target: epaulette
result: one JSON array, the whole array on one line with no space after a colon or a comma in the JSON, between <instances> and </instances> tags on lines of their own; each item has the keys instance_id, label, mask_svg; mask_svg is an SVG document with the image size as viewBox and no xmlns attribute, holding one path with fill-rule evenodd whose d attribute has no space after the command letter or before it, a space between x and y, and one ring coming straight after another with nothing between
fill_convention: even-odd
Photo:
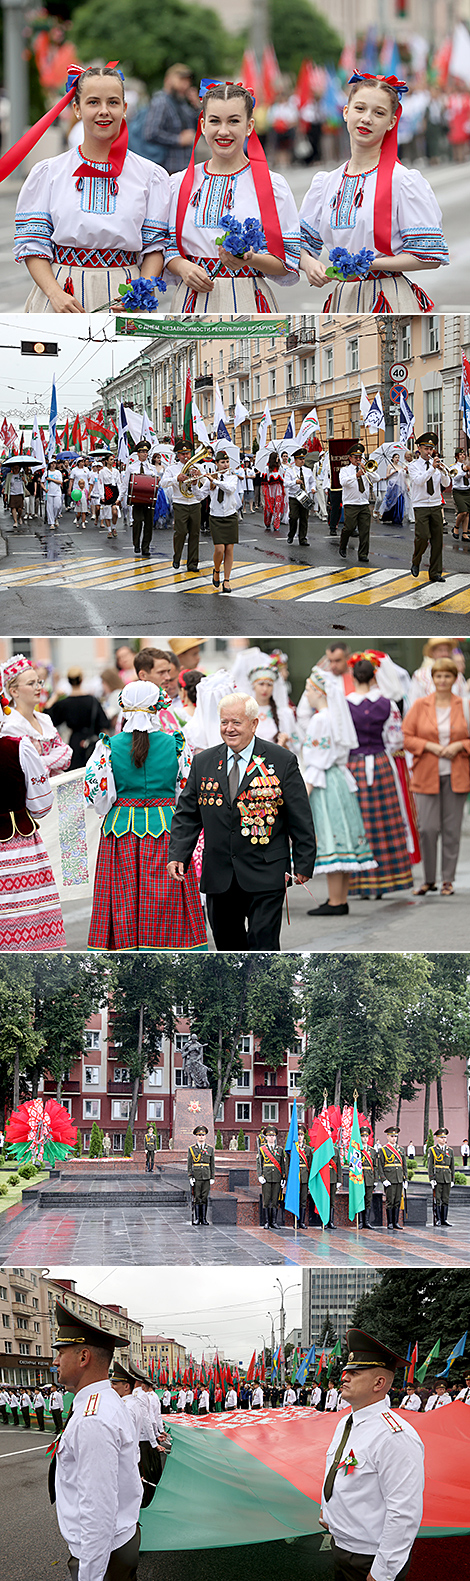
<instances>
[{"instance_id":1,"label":"epaulette","mask_svg":"<svg viewBox=\"0 0 470 1581\"><path fill-rule=\"evenodd\" d=\"M403 1430L402 1425L391 1412L383 1412L383 1419L387 1424L391 1432L400 1432Z\"/></svg>"},{"instance_id":2,"label":"epaulette","mask_svg":"<svg viewBox=\"0 0 470 1581\"><path fill-rule=\"evenodd\" d=\"M90 1395L83 1413L84 1418L96 1415L99 1409L99 1404L101 1396L99 1392Z\"/></svg>"}]
</instances>

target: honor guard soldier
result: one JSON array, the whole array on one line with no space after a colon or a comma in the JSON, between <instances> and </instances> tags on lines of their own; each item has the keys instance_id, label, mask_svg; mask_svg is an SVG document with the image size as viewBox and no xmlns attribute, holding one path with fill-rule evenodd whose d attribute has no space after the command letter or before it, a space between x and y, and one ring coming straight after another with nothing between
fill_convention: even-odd
<instances>
[{"instance_id":1,"label":"honor guard soldier","mask_svg":"<svg viewBox=\"0 0 470 1581\"><path fill-rule=\"evenodd\" d=\"M18 1413L20 1402L19 1397L15 1390L11 1390L9 1404L14 1426L19 1427L19 1420Z\"/></svg>"},{"instance_id":2,"label":"honor guard soldier","mask_svg":"<svg viewBox=\"0 0 470 1581\"><path fill-rule=\"evenodd\" d=\"M195 1144L190 1145L188 1152L188 1170L191 1186L194 1190L194 1200L197 1214L196 1221L199 1225L207 1224L207 1211L210 1188L215 1182L215 1167L214 1150L212 1146L207 1144L205 1140L208 1134L208 1127L199 1124L194 1130Z\"/></svg>"},{"instance_id":3,"label":"honor guard soldier","mask_svg":"<svg viewBox=\"0 0 470 1581\"><path fill-rule=\"evenodd\" d=\"M326 1228L335 1229L335 1203L337 1188L341 1178L341 1160L339 1147L337 1143L334 1146L334 1155L330 1161L330 1217Z\"/></svg>"},{"instance_id":4,"label":"honor guard soldier","mask_svg":"<svg viewBox=\"0 0 470 1581\"><path fill-rule=\"evenodd\" d=\"M444 1127L440 1127L435 1136L434 1144L428 1150L428 1173L433 1189L434 1223L448 1226L448 1209L451 1187L454 1183L455 1175L454 1155L453 1151L447 1144L448 1130Z\"/></svg>"},{"instance_id":5,"label":"honor guard soldier","mask_svg":"<svg viewBox=\"0 0 470 1581\"><path fill-rule=\"evenodd\" d=\"M70 1550L68 1565L72 1581L136 1581L140 1534L137 1523L142 1497L142 1484L138 1467L138 1448L133 1422L110 1382L109 1368L115 1346L120 1343L118 1336L73 1314L62 1303L56 1302L57 1338L53 1346L58 1352L58 1377L60 1385L74 1394L72 1411L56 1444L49 1470L49 1490L52 1503L56 1502L59 1529Z\"/></svg>"},{"instance_id":6,"label":"honor guard soldier","mask_svg":"<svg viewBox=\"0 0 470 1581\"><path fill-rule=\"evenodd\" d=\"M269 1124L258 1138L257 1157L257 1166L258 1180L262 1187L262 1194L264 1214L264 1229L273 1229L277 1227L277 1220L279 1197L282 1183L285 1179L285 1156L283 1150L278 1143L277 1128Z\"/></svg>"},{"instance_id":7,"label":"honor guard soldier","mask_svg":"<svg viewBox=\"0 0 470 1581\"><path fill-rule=\"evenodd\" d=\"M61 1390L57 1387L51 1389L49 1404L51 1413L57 1433L62 1432L63 1426L63 1395Z\"/></svg>"},{"instance_id":8,"label":"honor guard soldier","mask_svg":"<svg viewBox=\"0 0 470 1581\"><path fill-rule=\"evenodd\" d=\"M308 1200L308 1185L313 1154L306 1128L303 1123L299 1123L298 1130L299 1167L300 1187L299 1212L299 1228L305 1228L306 1224Z\"/></svg>"},{"instance_id":9,"label":"honor guard soldier","mask_svg":"<svg viewBox=\"0 0 470 1581\"><path fill-rule=\"evenodd\" d=\"M8 1426L8 1417L7 1408L9 1404L9 1396L7 1392L4 1388L0 1388L0 1415L4 1425Z\"/></svg>"},{"instance_id":10,"label":"honor guard soldier","mask_svg":"<svg viewBox=\"0 0 470 1581\"><path fill-rule=\"evenodd\" d=\"M139 1471L143 1487L141 1506L146 1508L152 1501L164 1468L165 1458L171 1447L171 1439L164 1431L158 1432L158 1426L152 1418L150 1407L151 1401L139 1386L140 1375L132 1367L126 1368L119 1362L113 1362L112 1387L121 1399L134 1427L139 1457ZM159 1426L163 1428L161 1417Z\"/></svg>"},{"instance_id":11,"label":"honor guard soldier","mask_svg":"<svg viewBox=\"0 0 470 1581\"><path fill-rule=\"evenodd\" d=\"M338 1392L335 1386L329 1385L326 1396L325 1405L325 1412L335 1412L337 1408Z\"/></svg>"},{"instance_id":12,"label":"honor guard soldier","mask_svg":"<svg viewBox=\"0 0 470 1581\"><path fill-rule=\"evenodd\" d=\"M400 1403L400 1409L404 1409L410 1411L419 1412L422 1406L422 1402L419 1394L411 1390L410 1392L406 1393Z\"/></svg>"},{"instance_id":13,"label":"honor guard soldier","mask_svg":"<svg viewBox=\"0 0 470 1581\"><path fill-rule=\"evenodd\" d=\"M36 1415L39 1431L44 1433L45 1429L44 1413L45 1409L45 1398L40 1389L35 1391L33 1399L33 1408Z\"/></svg>"},{"instance_id":14,"label":"honor guard soldier","mask_svg":"<svg viewBox=\"0 0 470 1581\"><path fill-rule=\"evenodd\" d=\"M369 1143L369 1126L360 1127L362 1161L365 1196L364 1210L360 1216L362 1228L373 1228L371 1213L373 1193L376 1175L376 1162L373 1150Z\"/></svg>"},{"instance_id":15,"label":"honor guard soldier","mask_svg":"<svg viewBox=\"0 0 470 1581\"><path fill-rule=\"evenodd\" d=\"M406 1366L405 1360L361 1330L351 1329L347 1335L349 1354L341 1379L343 1400L350 1408L346 1419L342 1416L327 1452L325 1477L322 1496L322 1523L331 1534L334 1571L334 1581L350 1581L356 1577L371 1581L401 1581L408 1571L410 1555L422 1519L424 1480L424 1446L416 1430L388 1407L387 1399L396 1368Z\"/></svg>"},{"instance_id":16,"label":"honor guard soldier","mask_svg":"<svg viewBox=\"0 0 470 1581\"><path fill-rule=\"evenodd\" d=\"M395 1126L389 1126L385 1131L387 1141L379 1146L377 1154L377 1164L378 1178L384 1185L386 1201L387 1221L387 1229L396 1230L400 1228L399 1221L399 1215L404 1183L408 1178L406 1155L398 1145L399 1129Z\"/></svg>"}]
</instances>

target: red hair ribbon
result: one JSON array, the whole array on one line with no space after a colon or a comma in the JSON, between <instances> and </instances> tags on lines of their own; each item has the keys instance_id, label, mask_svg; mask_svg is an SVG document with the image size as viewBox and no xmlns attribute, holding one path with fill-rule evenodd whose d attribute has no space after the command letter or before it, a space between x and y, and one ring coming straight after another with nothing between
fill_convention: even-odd
<instances>
[{"instance_id":1,"label":"red hair ribbon","mask_svg":"<svg viewBox=\"0 0 470 1581\"><path fill-rule=\"evenodd\" d=\"M252 172L260 213L261 223L265 234L268 253L278 258L285 264L285 249L269 169L264 151L254 128L248 137L247 152ZM183 224L191 196L195 171L195 150L201 134L203 117L203 110L199 115L197 127L189 163L181 184L178 199L176 219L176 240L180 256L186 257L182 239Z\"/></svg>"},{"instance_id":2,"label":"red hair ribbon","mask_svg":"<svg viewBox=\"0 0 470 1581\"><path fill-rule=\"evenodd\" d=\"M0 158L0 182L7 178L23 161L27 155L53 123L74 98L78 81L86 68L73 64L69 68L67 82L71 84L64 96L20 138L18 142ZM112 145L111 156L111 176L119 173L122 167L127 149L127 125L123 121L118 137ZM125 145L121 158L123 129L125 127ZM117 66L118 62L110 62L106 64L112 69ZM94 174L89 166L85 168L88 174ZM120 161L114 170L114 160ZM103 174L102 170L96 173Z\"/></svg>"}]
</instances>

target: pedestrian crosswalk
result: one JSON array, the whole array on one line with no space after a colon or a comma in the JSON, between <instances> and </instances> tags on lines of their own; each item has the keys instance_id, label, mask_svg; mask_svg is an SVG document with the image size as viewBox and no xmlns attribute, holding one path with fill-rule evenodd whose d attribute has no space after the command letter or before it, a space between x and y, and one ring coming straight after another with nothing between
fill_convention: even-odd
<instances>
[{"instance_id":1,"label":"pedestrian crosswalk","mask_svg":"<svg viewBox=\"0 0 470 1581\"><path fill-rule=\"evenodd\" d=\"M470 610L470 574L449 572L444 583L430 584L426 571L415 581L405 568L376 568L357 565L332 569L331 565L307 566L292 562L281 562L261 558L257 560L237 559L231 576L232 598L236 600L295 601L302 604L329 603L366 607L376 605L410 610L428 608L449 613L469 614ZM53 562L42 562L18 567L8 563L0 573L0 594L22 587L82 589L131 592L152 591L169 595L183 592L198 597L223 597L214 590L212 582L212 559L203 561L197 573L175 572L170 559L154 558L144 561L135 557L92 555Z\"/></svg>"}]
</instances>

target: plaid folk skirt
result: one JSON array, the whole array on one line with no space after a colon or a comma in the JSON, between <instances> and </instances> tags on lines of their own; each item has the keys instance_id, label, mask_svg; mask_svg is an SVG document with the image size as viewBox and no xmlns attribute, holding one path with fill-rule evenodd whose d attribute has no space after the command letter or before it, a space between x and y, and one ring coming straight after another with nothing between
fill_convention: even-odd
<instances>
[{"instance_id":1,"label":"plaid folk skirt","mask_svg":"<svg viewBox=\"0 0 470 1581\"><path fill-rule=\"evenodd\" d=\"M196 873L192 860L183 883L170 878L167 871L169 839L167 830L158 836L147 834L141 838L131 830L120 836L101 834L96 867L92 913L88 942L89 949L112 950L207 949L207 939Z\"/></svg>"},{"instance_id":2,"label":"plaid folk skirt","mask_svg":"<svg viewBox=\"0 0 470 1581\"><path fill-rule=\"evenodd\" d=\"M373 898L381 893L412 888L412 878L409 853L392 770L387 755L383 752L374 757L374 780L371 786L367 785L364 756L351 756L348 765L358 784L360 808L367 839L378 867L368 872L353 873L348 894Z\"/></svg>"}]
</instances>

